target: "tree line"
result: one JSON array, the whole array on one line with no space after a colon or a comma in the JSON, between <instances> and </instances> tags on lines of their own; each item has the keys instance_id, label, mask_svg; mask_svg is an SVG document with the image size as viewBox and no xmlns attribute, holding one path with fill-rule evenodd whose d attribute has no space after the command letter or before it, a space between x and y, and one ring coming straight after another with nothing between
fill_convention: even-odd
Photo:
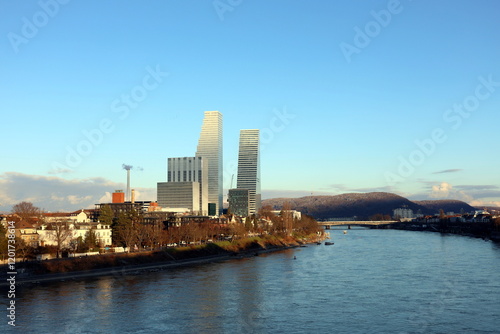
<instances>
[{"instance_id":1,"label":"tree line","mask_svg":"<svg viewBox=\"0 0 500 334\"><path fill-rule=\"evenodd\" d=\"M130 250L155 249L170 246L178 246L244 238L250 235L259 235L268 234L284 236L306 236L323 230L311 216L304 215L299 219L294 218L289 204L285 203L279 215L274 214L269 206L261 208L258 213L242 219L235 223L221 223L207 218L201 221L187 221L179 223L174 215L170 215L166 220L159 219L146 219L143 213L133 209L128 211L115 214L109 205L102 206L98 218L101 224L111 226L113 246L121 246ZM34 258L37 254L54 253L59 257L66 251L82 253L87 251L98 250L102 247L94 229L90 229L84 237L72 238L72 233L69 222L65 219L55 219L50 222L46 222L43 210L28 202L22 202L13 206L11 219L18 223L22 221L37 225L46 224L48 229L52 230L52 236L55 246L34 247L28 244L20 237L16 237L16 250L20 258ZM3 224L0 228L0 251L5 257L7 252L6 231Z\"/></svg>"}]
</instances>

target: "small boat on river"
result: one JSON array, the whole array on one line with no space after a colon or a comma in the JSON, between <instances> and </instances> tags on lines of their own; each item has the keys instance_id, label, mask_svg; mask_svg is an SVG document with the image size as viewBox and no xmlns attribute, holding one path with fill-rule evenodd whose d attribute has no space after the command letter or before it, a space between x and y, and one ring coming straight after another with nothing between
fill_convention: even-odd
<instances>
[{"instance_id":1,"label":"small boat on river","mask_svg":"<svg viewBox=\"0 0 500 334\"><path fill-rule=\"evenodd\" d=\"M334 242L326 242L323 244L328 245L334 245Z\"/></svg>"}]
</instances>

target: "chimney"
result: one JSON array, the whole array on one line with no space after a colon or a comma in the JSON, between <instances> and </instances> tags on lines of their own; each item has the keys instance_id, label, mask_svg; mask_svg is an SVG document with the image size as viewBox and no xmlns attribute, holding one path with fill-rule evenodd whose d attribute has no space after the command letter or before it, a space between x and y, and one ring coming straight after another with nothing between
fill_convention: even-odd
<instances>
[{"instance_id":1,"label":"chimney","mask_svg":"<svg viewBox=\"0 0 500 334\"><path fill-rule=\"evenodd\" d=\"M130 186L130 169L127 169L127 184L126 195L126 199L129 200L131 199Z\"/></svg>"},{"instance_id":2,"label":"chimney","mask_svg":"<svg viewBox=\"0 0 500 334\"><path fill-rule=\"evenodd\" d=\"M135 203L135 189L132 189L131 192L131 203Z\"/></svg>"}]
</instances>

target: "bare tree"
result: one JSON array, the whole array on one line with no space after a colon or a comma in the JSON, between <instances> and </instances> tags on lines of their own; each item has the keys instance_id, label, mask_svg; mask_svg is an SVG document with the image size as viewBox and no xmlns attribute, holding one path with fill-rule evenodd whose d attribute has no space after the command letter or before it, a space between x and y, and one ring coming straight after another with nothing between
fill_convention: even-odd
<instances>
[{"instance_id":1,"label":"bare tree","mask_svg":"<svg viewBox=\"0 0 500 334\"><path fill-rule=\"evenodd\" d=\"M135 240L137 247L138 245L139 250L143 249L143 246L145 246L149 244L150 231L149 226L142 223L136 223L135 226L135 232L136 236Z\"/></svg>"},{"instance_id":2,"label":"bare tree","mask_svg":"<svg viewBox=\"0 0 500 334\"><path fill-rule=\"evenodd\" d=\"M52 231L49 236L56 244L57 254L57 258L59 258L62 250L66 242L70 240L73 234L73 230L70 228L70 224L67 220L63 219L58 219L48 225L47 229Z\"/></svg>"},{"instance_id":3,"label":"bare tree","mask_svg":"<svg viewBox=\"0 0 500 334\"><path fill-rule=\"evenodd\" d=\"M22 220L29 223L35 223L39 221L43 220L43 211L39 208L35 206L30 202L23 201L23 202L17 204L12 207L12 213L17 215Z\"/></svg>"},{"instance_id":4,"label":"bare tree","mask_svg":"<svg viewBox=\"0 0 500 334\"><path fill-rule=\"evenodd\" d=\"M231 227L233 236L238 239L240 239L246 237L248 234L244 224L242 223L237 223L232 226Z\"/></svg>"},{"instance_id":5,"label":"bare tree","mask_svg":"<svg viewBox=\"0 0 500 334\"><path fill-rule=\"evenodd\" d=\"M7 257L8 253L8 243L7 230L4 226L4 225L0 223L0 253L2 256L2 260L3 260Z\"/></svg>"},{"instance_id":6,"label":"bare tree","mask_svg":"<svg viewBox=\"0 0 500 334\"><path fill-rule=\"evenodd\" d=\"M306 214L302 214L301 219L296 221L295 228L299 231L307 235L309 234L321 232L322 234L323 229L319 226L317 221L312 217Z\"/></svg>"},{"instance_id":7,"label":"bare tree","mask_svg":"<svg viewBox=\"0 0 500 334\"><path fill-rule=\"evenodd\" d=\"M162 242L162 234L163 230L161 225L159 224L150 224L146 226L147 236L147 240L146 240L150 247L153 249L159 246Z\"/></svg>"},{"instance_id":8,"label":"bare tree","mask_svg":"<svg viewBox=\"0 0 500 334\"><path fill-rule=\"evenodd\" d=\"M29 253L30 253L33 251L33 247L32 247L28 244L21 238L17 238L16 236L16 251L20 253L22 256L23 261L25 261Z\"/></svg>"},{"instance_id":9,"label":"bare tree","mask_svg":"<svg viewBox=\"0 0 500 334\"><path fill-rule=\"evenodd\" d=\"M160 246L164 246L169 244L171 239L169 231L164 229L161 229L159 243L160 241Z\"/></svg>"},{"instance_id":10,"label":"bare tree","mask_svg":"<svg viewBox=\"0 0 500 334\"><path fill-rule=\"evenodd\" d=\"M269 205L265 205L267 206L262 206L259 210L259 214L257 214L261 217L265 217L269 219L270 219L274 218L273 208Z\"/></svg>"},{"instance_id":11,"label":"bare tree","mask_svg":"<svg viewBox=\"0 0 500 334\"><path fill-rule=\"evenodd\" d=\"M281 213L281 216L283 223L286 235L291 235L293 230L293 216L291 210L291 206L289 202L285 202L283 205Z\"/></svg>"},{"instance_id":12,"label":"bare tree","mask_svg":"<svg viewBox=\"0 0 500 334\"><path fill-rule=\"evenodd\" d=\"M180 243L184 242L188 243L193 240L192 239L194 228L194 223L190 222L188 223L182 224L178 229L178 235Z\"/></svg>"}]
</instances>

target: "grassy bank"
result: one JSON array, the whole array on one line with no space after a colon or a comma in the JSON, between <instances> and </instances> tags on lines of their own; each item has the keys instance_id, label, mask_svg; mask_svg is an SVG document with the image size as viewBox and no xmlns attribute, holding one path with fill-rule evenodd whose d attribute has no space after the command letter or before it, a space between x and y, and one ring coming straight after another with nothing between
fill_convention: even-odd
<instances>
[{"instance_id":1,"label":"grassy bank","mask_svg":"<svg viewBox=\"0 0 500 334\"><path fill-rule=\"evenodd\" d=\"M122 267L152 264L165 264L181 262L185 260L210 257L217 257L241 255L258 253L264 251L274 250L297 246L304 243L316 241L317 235L298 238L290 237L279 237L267 235L268 236L246 238L233 241L223 241L203 245L183 247L171 248L160 251L133 253L109 254L76 258L71 258L57 259L38 262L31 262L19 263L17 267L24 267L27 274L27 276L88 271Z\"/></svg>"}]
</instances>

